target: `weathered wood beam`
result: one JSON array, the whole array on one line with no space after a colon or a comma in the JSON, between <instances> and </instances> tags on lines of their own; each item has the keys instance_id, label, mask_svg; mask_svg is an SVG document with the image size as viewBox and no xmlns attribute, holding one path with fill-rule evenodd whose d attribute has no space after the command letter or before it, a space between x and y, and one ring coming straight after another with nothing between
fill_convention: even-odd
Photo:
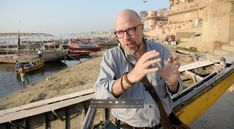
<instances>
[{"instance_id":1,"label":"weathered wood beam","mask_svg":"<svg viewBox=\"0 0 234 129\"><path fill-rule=\"evenodd\" d=\"M179 69L180 72L191 70L193 69L202 67L211 65L216 63L218 62L207 60L203 61L199 61L189 64L181 66Z\"/></svg>"},{"instance_id":2,"label":"weathered wood beam","mask_svg":"<svg viewBox=\"0 0 234 129\"><path fill-rule=\"evenodd\" d=\"M190 71L185 71L185 75L186 74L190 75L193 79L194 83L195 83L204 79L204 78L199 75L194 73Z\"/></svg>"}]
</instances>

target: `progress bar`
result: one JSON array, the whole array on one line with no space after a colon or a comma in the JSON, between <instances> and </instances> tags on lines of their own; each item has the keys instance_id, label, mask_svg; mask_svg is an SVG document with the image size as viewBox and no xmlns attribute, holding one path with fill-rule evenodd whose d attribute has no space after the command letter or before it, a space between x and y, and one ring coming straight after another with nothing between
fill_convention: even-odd
<instances>
[{"instance_id":1,"label":"progress bar","mask_svg":"<svg viewBox=\"0 0 234 129\"><path fill-rule=\"evenodd\" d=\"M143 108L144 106L144 101L141 99L130 99L126 100L116 99L93 99L92 101L91 99L90 107L99 108Z\"/></svg>"}]
</instances>

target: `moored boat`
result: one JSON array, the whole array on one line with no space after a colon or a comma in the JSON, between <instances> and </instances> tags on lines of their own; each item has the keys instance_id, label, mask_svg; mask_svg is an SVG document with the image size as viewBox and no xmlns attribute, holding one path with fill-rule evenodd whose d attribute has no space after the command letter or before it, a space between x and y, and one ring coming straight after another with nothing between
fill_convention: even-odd
<instances>
[{"instance_id":1,"label":"moored boat","mask_svg":"<svg viewBox=\"0 0 234 129\"><path fill-rule=\"evenodd\" d=\"M1 54L0 57L0 63L16 63L16 60L21 60L23 62L28 62L28 60L31 60L35 58L38 58L38 54L37 51L25 51L27 52L23 52L19 54ZM64 49L65 50L46 50L42 51L42 55L41 57L44 61L45 62L58 61L64 59L64 57L68 54L68 50Z\"/></svg>"},{"instance_id":2,"label":"moored boat","mask_svg":"<svg viewBox=\"0 0 234 129\"><path fill-rule=\"evenodd\" d=\"M27 72L32 72L43 68L44 66L44 60L42 59L35 59L31 60L29 62L25 63L23 63L21 64L24 69L24 72L29 73ZM16 73L19 74L20 67L16 67ZM22 63L20 61L17 63Z\"/></svg>"},{"instance_id":3,"label":"moored boat","mask_svg":"<svg viewBox=\"0 0 234 129\"><path fill-rule=\"evenodd\" d=\"M71 52L74 51L83 51L96 52L100 50L101 50L101 46L100 48L98 45L90 43L84 43L78 40L73 40L75 39L69 41L71 42L68 43L68 47Z\"/></svg>"},{"instance_id":4,"label":"moored boat","mask_svg":"<svg viewBox=\"0 0 234 129\"><path fill-rule=\"evenodd\" d=\"M22 62L26 62L35 58L39 57L38 51L41 51L41 57L45 62L54 61L58 61L64 59L64 58L68 52L68 50L66 49L60 48L61 43L59 40L55 40L55 38L53 35L42 33L0 33L0 37L5 40L3 41L5 42L0 42L0 52L1 50L0 59L0 63L16 63L16 60L21 60ZM12 37L11 38L8 39L8 37ZM12 43L11 41L10 43L11 39L12 38ZM39 38L34 38L37 37Z\"/></svg>"},{"instance_id":5,"label":"moored boat","mask_svg":"<svg viewBox=\"0 0 234 129\"><path fill-rule=\"evenodd\" d=\"M57 61L64 59L67 54L68 54L68 50L66 49L62 50L54 51L43 51L42 55L42 59L46 62ZM39 55L35 55L33 56L37 56Z\"/></svg>"}]
</instances>

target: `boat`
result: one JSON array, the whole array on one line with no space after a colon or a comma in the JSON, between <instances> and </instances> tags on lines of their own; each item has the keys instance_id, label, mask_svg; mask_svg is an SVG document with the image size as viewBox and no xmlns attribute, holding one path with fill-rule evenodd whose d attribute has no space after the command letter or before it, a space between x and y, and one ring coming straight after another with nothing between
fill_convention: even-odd
<instances>
[{"instance_id":1,"label":"boat","mask_svg":"<svg viewBox=\"0 0 234 129\"><path fill-rule=\"evenodd\" d=\"M43 68L44 66L44 61L45 60L41 59L37 58L39 59L35 59L28 61L30 62L20 64L23 66L25 72L27 73L35 71ZM16 67L16 73L19 74L20 67ZM21 63L20 60L19 62Z\"/></svg>"},{"instance_id":2,"label":"boat","mask_svg":"<svg viewBox=\"0 0 234 129\"><path fill-rule=\"evenodd\" d=\"M49 34L41 33L2 33L4 34L0 34L0 36L3 36L3 39L9 37L7 36L11 36L13 39L18 38L12 43L10 44L6 42L2 42L0 46L1 53L0 56L0 63L14 63L17 61L15 60L20 60L25 63L29 60L33 60L34 58L38 58L38 51L42 51L42 60L43 58L44 62L57 61L64 59L69 50L58 47L62 44L57 40L53 40L51 39L55 36ZM33 40L33 36L34 37L39 37L39 39L40 40ZM31 36L32 39L27 38ZM45 37L45 39L41 38L40 37Z\"/></svg>"},{"instance_id":3,"label":"boat","mask_svg":"<svg viewBox=\"0 0 234 129\"><path fill-rule=\"evenodd\" d=\"M101 50L101 47L95 44L85 42L85 41L86 40L82 41L78 39L71 39L68 43L67 45L63 45L69 49L68 58L69 59L80 59L80 57L85 57L90 56L91 53L96 52Z\"/></svg>"},{"instance_id":4,"label":"boat","mask_svg":"<svg viewBox=\"0 0 234 129\"><path fill-rule=\"evenodd\" d=\"M74 50L69 50L69 53L66 55L68 55L68 59L73 59L71 58L80 59L82 57L88 57L89 56L91 52L90 51L86 51Z\"/></svg>"},{"instance_id":5,"label":"boat","mask_svg":"<svg viewBox=\"0 0 234 129\"><path fill-rule=\"evenodd\" d=\"M42 44L44 45L46 49L54 48L58 48L59 47L61 43L59 41L55 40L50 40L52 41L47 41Z\"/></svg>"},{"instance_id":6,"label":"boat","mask_svg":"<svg viewBox=\"0 0 234 129\"><path fill-rule=\"evenodd\" d=\"M55 50L49 51L51 50L47 51L43 51L42 54L42 58L45 62L58 61L64 59L67 54L68 54L69 50L65 49L61 50ZM33 56L37 56L39 55L35 55Z\"/></svg>"},{"instance_id":7,"label":"boat","mask_svg":"<svg viewBox=\"0 0 234 129\"><path fill-rule=\"evenodd\" d=\"M5 54L1 54L0 57L0 63L16 63L16 60L20 60L25 63L29 61L27 60L31 60L37 58L38 58L38 56L37 51L27 51L17 54L18 53ZM42 56L41 58L45 61L43 62L59 61L65 58L65 57L68 53L68 50L66 49L62 49L64 50L46 50L42 51Z\"/></svg>"},{"instance_id":8,"label":"boat","mask_svg":"<svg viewBox=\"0 0 234 129\"><path fill-rule=\"evenodd\" d=\"M90 43L85 43L79 40L72 39L68 44L68 49L69 47L70 52L79 51L83 52L82 51L96 52L101 50L101 46L100 48L98 45Z\"/></svg>"}]
</instances>

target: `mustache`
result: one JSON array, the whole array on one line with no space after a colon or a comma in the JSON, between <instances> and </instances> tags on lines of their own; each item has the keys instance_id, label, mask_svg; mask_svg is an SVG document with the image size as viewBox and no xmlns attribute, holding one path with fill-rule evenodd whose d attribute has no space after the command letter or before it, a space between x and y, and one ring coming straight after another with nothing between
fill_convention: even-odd
<instances>
[{"instance_id":1,"label":"mustache","mask_svg":"<svg viewBox=\"0 0 234 129\"><path fill-rule=\"evenodd\" d=\"M129 49L127 46L123 47L124 51L126 54L126 55L130 55L133 56L139 49L141 45L142 44L138 44L134 43L136 44L133 48Z\"/></svg>"}]
</instances>

